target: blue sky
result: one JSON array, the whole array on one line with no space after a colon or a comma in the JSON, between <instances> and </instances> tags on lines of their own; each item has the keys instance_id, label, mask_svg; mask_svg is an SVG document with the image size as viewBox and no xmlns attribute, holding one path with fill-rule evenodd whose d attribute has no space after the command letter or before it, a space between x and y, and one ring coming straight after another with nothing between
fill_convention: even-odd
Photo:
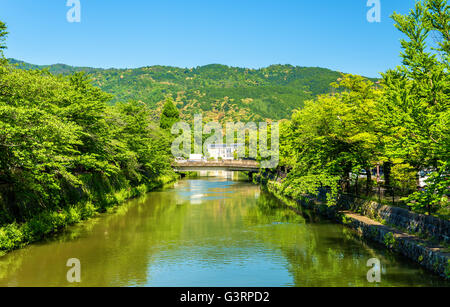
<instances>
[{"instance_id":1,"label":"blue sky","mask_svg":"<svg viewBox=\"0 0 450 307\"><path fill-rule=\"evenodd\" d=\"M78 66L132 68L153 65L167 65L183 67L192 67L214 63L243 67L257 68L275 64L286 64L324 67L339 71L375 77L381 72L400 64L400 34L389 17L393 12L406 13L414 6L414 0L381 0L381 23L368 23L366 16L368 11L367 0L128 0L81 0L81 23L69 23L66 18L67 11L66 0L0 0L0 20L8 24L10 34L8 38L6 56L37 64L63 63Z\"/></svg>"}]
</instances>

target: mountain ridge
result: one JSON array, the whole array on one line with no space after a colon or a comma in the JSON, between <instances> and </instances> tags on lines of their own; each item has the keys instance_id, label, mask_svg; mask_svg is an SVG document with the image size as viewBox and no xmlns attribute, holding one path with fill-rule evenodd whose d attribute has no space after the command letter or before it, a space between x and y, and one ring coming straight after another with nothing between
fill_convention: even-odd
<instances>
[{"instance_id":1,"label":"mountain ridge","mask_svg":"<svg viewBox=\"0 0 450 307\"><path fill-rule=\"evenodd\" d=\"M42 65L36 65L13 59L9 59L10 63L21 69L47 69L50 73L66 75L83 71L92 79L93 84L99 87L106 92L114 95L112 102L134 100L143 102L158 114L166 98L171 97L176 103L181 112L182 118L188 120L192 118L194 114L201 112L207 120L228 121L255 121L278 120L289 118L293 110L303 107L304 101L309 100L320 94L328 93L331 89L330 84L340 77L342 73L325 68L293 66L289 64L276 64L263 68L256 69L235 67L219 64L210 64L193 68L181 68L173 66L154 65L137 68L108 68L77 67L64 64Z\"/></svg>"}]
</instances>

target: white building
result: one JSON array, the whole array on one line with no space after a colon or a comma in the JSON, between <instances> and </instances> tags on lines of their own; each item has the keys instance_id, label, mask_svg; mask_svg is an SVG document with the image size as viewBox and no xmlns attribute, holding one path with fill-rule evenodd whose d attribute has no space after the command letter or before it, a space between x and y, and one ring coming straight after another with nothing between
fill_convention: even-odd
<instances>
[{"instance_id":1,"label":"white building","mask_svg":"<svg viewBox=\"0 0 450 307\"><path fill-rule=\"evenodd\" d=\"M235 155L237 155L239 148L245 146L242 144L233 144L229 145L225 144L211 144L207 146L208 154L208 158L213 158L216 160L222 159L225 160L235 160Z\"/></svg>"},{"instance_id":2,"label":"white building","mask_svg":"<svg viewBox=\"0 0 450 307\"><path fill-rule=\"evenodd\" d=\"M196 162L202 162L203 160L203 155L201 154L191 154L189 158L189 161Z\"/></svg>"}]
</instances>

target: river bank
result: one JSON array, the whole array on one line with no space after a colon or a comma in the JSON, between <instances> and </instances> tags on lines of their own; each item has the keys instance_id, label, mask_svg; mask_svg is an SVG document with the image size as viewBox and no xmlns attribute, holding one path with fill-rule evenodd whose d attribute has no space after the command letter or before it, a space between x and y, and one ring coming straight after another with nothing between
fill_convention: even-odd
<instances>
[{"instance_id":1,"label":"river bank","mask_svg":"<svg viewBox=\"0 0 450 307\"><path fill-rule=\"evenodd\" d=\"M375 244L369 244L358 238L353 230L312 213L303 216L296 213L272 194L242 178L209 177L181 180L124 203L112 212L68 228L56 236L11 252L0 258L0 286L75 286L92 287L137 286L156 287L160 286L181 287L388 287L422 286L427 287L446 286L450 284L406 258ZM382 282L378 284L367 281L367 260L377 258L381 261ZM74 258L79 259L81 264L81 284L67 282L67 260Z\"/></svg>"},{"instance_id":2,"label":"river bank","mask_svg":"<svg viewBox=\"0 0 450 307\"><path fill-rule=\"evenodd\" d=\"M36 216L25 222L21 223L13 223L0 227L0 257L11 251L22 248L32 243L38 242L51 236L56 235L68 227L90 219L102 213L108 212L128 200L138 197L175 181L180 177L176 174L169 175L161 176L150 183L133 186L128 182L124 182L120 187L102 195L101 198L94 196L88 199L56 211L44 211Z\"/></svg>"},{"instance_id":3,"label":"river bank","mask_svg":"<svg viewBox=\"0 0 450 307\"><path fill-rule=\"evenodd\" d=\"M336 206L329 206L313 197L303 197L299 199L293 199L285 195L279 182L269 180L263 184L273 194L293 209L306 208L355 230L362 239L380 243L387 248L405 256L445 279L450 280L450 252L448 242L449 222L436 218L408 212L407 210L380 205L370 201L358 202L341 197ZM256 179L261 184L261 180Z\"/></svg>"}]
</instances>

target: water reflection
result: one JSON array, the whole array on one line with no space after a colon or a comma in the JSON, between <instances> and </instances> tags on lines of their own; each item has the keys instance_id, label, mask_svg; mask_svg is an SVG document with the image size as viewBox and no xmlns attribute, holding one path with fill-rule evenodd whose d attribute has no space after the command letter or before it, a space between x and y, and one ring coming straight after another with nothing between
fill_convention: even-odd
<instances>
[{"instance_id":1,"label":"water reflection","mask_svg":"<svg viewBox=\"0 0 450 307\"><path fill-rule=\"evenodd\" d=\"M366 263L369 258L380 258L384 272L380 286L398 286L449 285L438 278L425 272L415 264L375 246L363 243L348 229L322 220L306 211L303 217L282 206L275 198L250 183L233 181L227 179L210 178L194 180L183 180L170 188L149 194L144 198L132 201L118 209L117 213L106 215L74 228L52 240L11 253L0 259L0 286L72 286L66 282L66 261L70 258L79 258L82 266L82 286L370 286L366 278L367 270Z\"/></svg>"}]
</instances>

